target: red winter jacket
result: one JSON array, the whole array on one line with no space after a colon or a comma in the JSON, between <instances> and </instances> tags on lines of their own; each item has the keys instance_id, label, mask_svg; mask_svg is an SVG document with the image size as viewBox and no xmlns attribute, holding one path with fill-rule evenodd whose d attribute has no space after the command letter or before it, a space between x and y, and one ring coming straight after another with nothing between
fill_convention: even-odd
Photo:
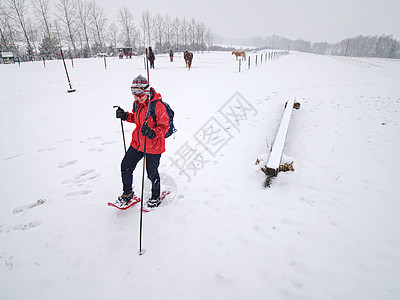
<instances>
[{"instance_id":1,"label":"red winter jacket","mask_svg":"<svg viewBox=\"0 0 400 300\"><path fill-rule=\"evenodd\" d=\"M144 152L144 148L145 136L141 133L142 125L147 121L148 126L153 129L156 135L154 139L146 138L146 153L155 154L160 154L165 152L165 135L169 129L169 118L165 106L159 101L156 103L155 108L156 124L151 114L146 120L146 116L148 109L148 105L149 101L146 101L143 105L138 101L138 108L135 113L135 105L133 105L132 113L129 113L129 117L126 121L131 123L135 123L136 127L132 133L132 140L130 145L138 151ZM150 101L162 100L161 95L152 88L150 88Z\"/></svg>"}]
</instances>

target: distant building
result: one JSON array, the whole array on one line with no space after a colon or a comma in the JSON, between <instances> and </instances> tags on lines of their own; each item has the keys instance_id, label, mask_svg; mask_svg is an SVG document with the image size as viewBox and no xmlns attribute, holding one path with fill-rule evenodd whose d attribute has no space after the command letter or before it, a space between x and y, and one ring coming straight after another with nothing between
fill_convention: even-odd
<instances>
[{"instance_id":1,"label":"distant building","mask_svg":"<svg viewBox=\"0 0 400 300\"><path fill-rule=\"evenodd\" d=\"M0 54L1 60L1 62L4 64L16 63L15 62L14 56L12 52L3 52Z\"/></svg>"}]
</instances>

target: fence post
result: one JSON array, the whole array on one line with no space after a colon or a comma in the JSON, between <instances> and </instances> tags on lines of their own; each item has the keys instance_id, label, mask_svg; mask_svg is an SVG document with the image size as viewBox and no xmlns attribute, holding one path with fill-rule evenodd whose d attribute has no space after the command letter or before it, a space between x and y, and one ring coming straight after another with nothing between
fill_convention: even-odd
<instances>
[{"instance_id":1,"label":"fence post","mask_svg":"<svg viewBox=\"0 0 400 300\"><path fill-rule=\"evenodd\" d=\"M45 68L46 67L45 60L44 56L43 58L42 56L44 67Z\"/></svg>"},{"instance_id":2,"label":"fence post","mask_svg":"<svg viewBox=\"0 0 400 300\"><path fill-rule=\"evenodd\" d=\"M106 57L104 55L104 59L105 69L107 69Z\"/></svg>"},{"instance_id":3,"label":"fence post","mask_svg":"<svg viewBox=\"0 0 400 300\"><path fill-rule=\"evenodd\" d=\"M250 63L251 57L249 55L248 60L248 69L250 69Z\"/></svg>"},{"instance_id":4,"label":"fence post","mask_svg":"<svg viewBox=\"0 0 400 300\"><path fill-rule=\"evenodd\" d=\"M241 71L241 58L239 58L239 74Z\"/></svg>"},{"instance_id":5,"label":"fence post","mask_svg":"<svg viewBox=\"0 0 400 300\"><path fill-rule=\"evenodd\" d=\"M256 54L255 61L255 66L257 66L257 56Z\"/></svg>"}]
</instances>

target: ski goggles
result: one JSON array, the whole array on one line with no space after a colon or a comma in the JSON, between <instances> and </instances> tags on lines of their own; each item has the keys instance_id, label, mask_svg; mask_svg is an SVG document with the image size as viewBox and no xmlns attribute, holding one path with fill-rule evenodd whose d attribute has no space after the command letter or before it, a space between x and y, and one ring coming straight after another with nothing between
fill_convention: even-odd
<instances>
[{"instance_id":1,"label":"ski goggles","mask_svg":"<svg viewBox=\"0 0 400 300\"><path fill-rule=\"evenodd\" d=\"M131 91L133 95L139 95L144 94L144 90L141 88L135 87L131 87Z\"/></svg>"}]
</instances>

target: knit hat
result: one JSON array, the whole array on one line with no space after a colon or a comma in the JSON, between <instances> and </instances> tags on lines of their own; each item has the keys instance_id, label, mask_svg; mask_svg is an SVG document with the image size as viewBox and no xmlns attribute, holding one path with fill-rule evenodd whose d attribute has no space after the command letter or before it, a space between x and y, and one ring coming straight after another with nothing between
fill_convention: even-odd
<instances>
[{"instance_id":1,"label":"knit hat","mask_svg":"<svg viewBox=\"0 0 400 300\"><path fill-rule=\"evenodd\" d=\"M144 76L140 75L133 79L131 87L132 94L143 94L150 95L149 83L147 79Z\"/></svg>"}]
</instances>

